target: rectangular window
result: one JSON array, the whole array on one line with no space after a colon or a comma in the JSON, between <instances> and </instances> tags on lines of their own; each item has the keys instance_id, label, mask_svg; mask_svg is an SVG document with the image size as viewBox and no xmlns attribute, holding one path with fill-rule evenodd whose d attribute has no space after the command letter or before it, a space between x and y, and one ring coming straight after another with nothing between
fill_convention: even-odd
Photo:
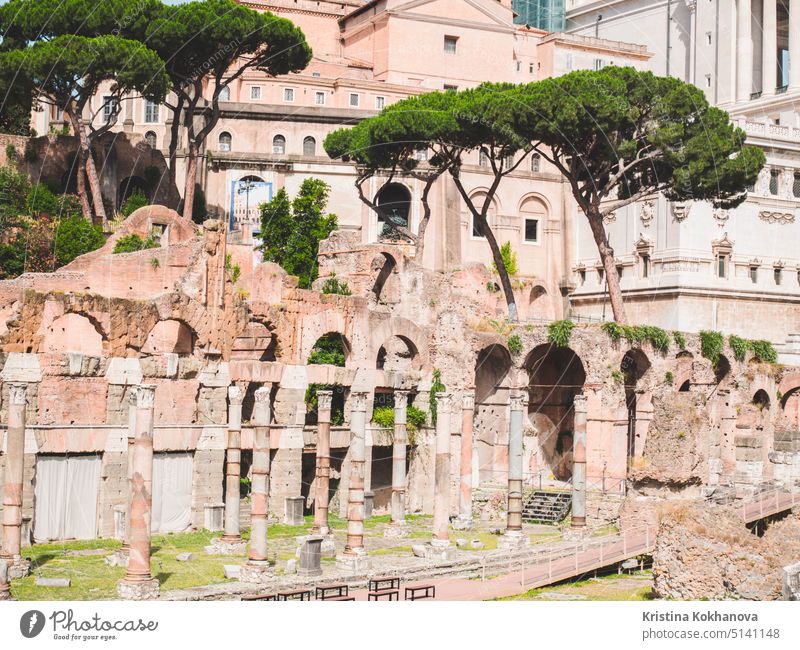
<instances>
[{"instance_id":1,"label":"rectangular window","mask_svg":"<svg viewBox=\"0 0 800 650\"><path fill-rule=\"evenodd\" d=\"M295 98L295 92L293 88L284 88L284 101L287 102L294 102Z\"/></svg>"},{"instance_id":2,"label":"rectangular window","mask_svg":"<svg viewBox=\"0 0 800 650\"><path fill-rule=\"evenodd\" d=\"M536 153L531 156L531 170L534 174L540 172L541 164L541 158L540 154Z\"/></svg>"},{"instance_id":3,"label":"rectangular window","mask_svg":"<svg viewBox=\"0 0 800 650\"><path fill-rule=\"evenodd\" d=\"M488 167L490 166L488 154L482 148L479 153L479 166L484 167Z\"/></svg>"},{"instance_id":4,"label":"rectangular window","mask_svg":"<svg viewBox=\"0 0 800 650\"><path fill-rule=\"evenodd\" d=\"M529 65L529 72L530 74L534 74L534 65L535 64L531 63Z\"/></svg>"},{"instance_id":5,"label":"rectangular window","mask_svg":"<svg viewBox=\"0 0 800 650\"><path fill-rule=\"evenodd\" d=\"M521 72L522 62L520 61L516 61L516 71L517 73Z\"/></svg>"},{"instance_id":6,"label":"rectangular window","mask_svg":"<svg viewBox=\"0 0 800 650\"><path fill-rule=\"evenodd\" d=\"M446 91L456 91L458 90L458 86L456 85L444 84L443 88L445 92Z\"/></svg>"},{"instance_id":7,"label":"rectangular window","mask_svg":"<svg viewBox=\"0 0 800 650\"><path fill-rule=\"evenodd\" d=\"M724 255L717 255L717 273L718 277L723 278L727 278L727 257Z\"/></svg>"},{"instance_id":8,"label":"rectangular window","mask_svg":"<svg viewBox=\"0 0 800 650\"><path fill-rule=\"evenodd\" d=\"M780 268L775 268L774 271L774 281L776 285L781 285L782 281L782 269Z\"/></svg>"},{"instance_id":9,"label":"rectangular window","mask_svg":"<svg viewBox=\"0 0 800 650\"><path fill-rule=\"evenodd\" d=\"M158 122L159 118L159 105L149 100L145 100L144 121L147 123L154 123Z\"/></svg>"},{"instance_id":10,"label":"rectangular window","mask_svg":"<svg viewBox=\"0 0 800 650\"><path fill-rule=\"evenodd\" d=\"M707 88L711 88L712 79L711 75L707 75L705 76L706 86Z\"/></svg>"},{"instance_id":11,"label":"rectangular window","mask_svg":"<svg viewBox=\"0 0 800 650\"><path fill-rule=\"evenodd\" d=\"M712 33L710 32L706 32L706 40L708 45L711 45L712 43Z\"/></svg>"},{"instance_id":12,"label":"rectangular window","mask_svg":"<svg viewBox=\"0 0 800 650\"><path fill-rule=\"evenodd\" d=\"M260 100L261 96L261 87L259 86L252 86L250 90L250 96L251 100Z\"/></svg>"},{"instance_id":13,"label":"rectangular window","mask_svg":"<svg viewBox=\"0 0 800 650\"><path fill-rule=\"evenodd\" d=\"M617 266L617 270L618 278L621 279L622 279L624 272L624 267L622 266Z\"/></svg>"},{"instance_id":14,"label":"rectangular window","mask_svg":"<svg viewBox=\"0 0 800 650\"><path fill-rule=\"evenodd\" d=\"M116 97L110 96L104 96L103 101L103 116L105 121L107 122L111 120L112 116L116 116L118 108L118 101Z\"/></svg>"},{"instance_id":15,"label":"rectangular window","mask_svg":"<svg viewBox=\"0 0 800 650\"><path fill-rule=\"evenodd\" d=\"M771 195L778 195L779 191L780 172L777 170L771 170L770 175L769 190Z\"/></svg>"},{"instance_id":16,"label":"rectangular window","mask_svg":"<svg viewBox=\"0 0 800 650\"><path fill-rule=\"evenodd\" d=\"M318 92L315 92L315 104L318 105L325 105L326 97L326 96L325 92L320 91L316 91Z\"/></svg>"},{"instance_id":17,"label":"rectangular window","mask_svg":"<svg viewBox=\"0 0 800 650\"><path fill-rule=\"evenodd\" d=\"M752 267L749 267L749 276L752 283L757 283L758 281L758 268L754 266L750 266Z\"/></svg>"},{"instance_id":18,"label":"rectangular window","mask_svg":"<svg viewBox=\"0 0 800 650\"><path fill-rule=\"evenodd\" d=\"M606 64L604 59L603 59L598 58L594 60L594 70L600 70L605 67Z\"/></svg>"},{"instance_id":19,"label":"rectangular window","mask_svg":"<svg viewBox=\"0 0 800 650\"><path fill-rule=\"evenodd\" d=\"M525 219L525 241L533 243L538 242L538 219Z\"/></svg>"},{"instance_id":20,"label":"rectangular window","mask_svg":"<svg viewBox=\"0 0 800 650\"><path fill-rule=\"evenodd\" d=\"M320 78L321 77L321 73L317 71L313 72L312 73L312 77L316 78Z\"/></svg>"},{"instance_id":21,"label":"rectangular window","mask_svg":"<svg viewBox=\"0 0 800 650\"><path fill-rule=\"evenodd\" d=\"M642 278L649 278L650 264L650 259L649 255L641 255L642 271Z\"/></svg>"},{"instance_id":22,"label":"rectangular window","mask_svg":"<svg viewBox=\"0 0 800 650\"><path fill-rule=\"evenodd\" d=\"M472 221L472 236L476 238L483 238L481 227L473 216Z\"/></svg>"},{"instance_id":23,"label":"rectangular window","mask_svg":"<svg viewBox=\"0 0 800 650\"><path fill-rule=\"evenodd\" d=\"M381 96L376 96L375 99L375 109L378 110L382 110L385 106L385 97Z\"/></svg>"},{"instance_id":24,"label":"rectangular window","mask_svg":"<svg viewBox=\"0 0 800 650\"><path fill-rule=\"evenodd\" d=\"M356 93L351 93L349 99L349 105L352 107L359 107L360 103L360 95Z\"/></svg>"},{"instance_id":25,"label":"rectangular window","mask_svg":"<svg viewBox=\"0 0 800 650\"><path fill-rule=\"evenodd\" d=\"M457 50L458 37L452 36L444 36L444 52L447 54L456 54Z\"/></svg>"},{"instance_id":26,"label":"rectangular window","mask_svg":"<svg viewBox=\"0 0 800 650\"><path fill-rule=\"evenodd\" d=\"M604 268L600 267L597 268L598 277L598 281L602 284L604 281Z\"/></svg>"},{"instance_id":27,"label":"rectangular window","mask_svg":"<svg viewBox=\"0 0 800 650\"><path fill-rule=\"evenodd\" d=\"M582 285L584 285L586 280L586 273L585 269L581 269L579 272L579 277L581 286Z\"/></svg>"},{"instance_id":28,"label":"rectangular window","mask_svg":"<svg viewBox=\"0 0 800 650\"><path fill-rule=\"evenodd\" d=\"M569 71L573 69L573 55L571 52L567 52L565 56L565 68Z\"/></svg>"}]
</instances>

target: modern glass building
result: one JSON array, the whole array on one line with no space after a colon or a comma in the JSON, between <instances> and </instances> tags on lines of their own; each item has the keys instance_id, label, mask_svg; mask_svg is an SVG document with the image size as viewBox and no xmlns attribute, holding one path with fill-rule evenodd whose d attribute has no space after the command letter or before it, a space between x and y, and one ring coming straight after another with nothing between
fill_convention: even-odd
<instances>
[{"instance_id":1,"label":"modern glass building","mask_svg":"<svg viewBox=\"0 0 800 650\"><path fill-rule=\"evenodd\" d=\"M565 0L514 0L512 7L518 15L515 19L516 24L522 24L552 32L565 31Z\"/></svg>"}]
</instances>

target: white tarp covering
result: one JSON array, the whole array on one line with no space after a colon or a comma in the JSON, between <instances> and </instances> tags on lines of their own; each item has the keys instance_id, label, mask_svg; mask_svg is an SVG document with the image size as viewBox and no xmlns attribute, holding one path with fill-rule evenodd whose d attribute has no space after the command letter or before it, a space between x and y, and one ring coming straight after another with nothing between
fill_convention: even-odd
<instances>
[{"instance_id":1,"label":"white tarp covering","mask_svg":"<svg viewBox=\"0 0 800 650\"><path fill-rule=\"evenodd\" d=\"M151 528L153 533L181 532L189 529L191 522L191 509L193 458L191 453L182 452L154 453L153 480L153 506Z\"/></svg>"},{"instance_id":2,"label":"white tarp covering","mask_svg":"<svg viewBox=\"0 0 800 650\"><path fill-rule=\"evenodd\" d=\"M36 463L34 540L38 542L50 540L77 539L91 539L97 536L97 502L101 462L98 456L39 456Z\"/></svg>"}]
</instances>

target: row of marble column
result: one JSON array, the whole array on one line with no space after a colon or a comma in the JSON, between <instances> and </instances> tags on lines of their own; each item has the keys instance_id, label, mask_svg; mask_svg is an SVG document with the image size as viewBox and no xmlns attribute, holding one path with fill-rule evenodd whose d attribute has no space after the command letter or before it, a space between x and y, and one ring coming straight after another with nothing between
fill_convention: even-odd
<instances>
[{"instance_id":1,"label":"row of marble column","mask_svg":"<svg viewBox=\"0 0 800 650\"><path fill-rule=\"evenodd\" d=\"M155 385L138 385L130 390L128 466L129 492L125 537L121 553L127 560L127 573L117 586L122 598L139 600L155 598L159 592L159 582L152 576L150 559L153 459L153 414ZM26 386L11 383L3 496L2 549L0 556L0 599L9 598L8 578L24 576L29 569L20 554L21 538ZM268 560L267 527L270 463L270 388L266 386L255 391L252 474L251 533L247 563L242 567L241 580L264 583L272 577ZM346 546L336 563L355 572L370 566L364 546L364 497L366 408L368 393L354 391L351 402L350 479L348 493ZM437 404L434 513L431 546L433 556L446 552L450 544L451 452L451 395L442 393L436 395ZM245 549L239 526L242 390L232 385L228 391L229 401L224 535L218 540L220 552L242 553ZM527 401L527 393L517 392L511 395L509 450L507 528L503 543L512 547L527 543L522 531L523 487L523 424ZM405 513L408 391L396 391L392 473L391 519L386 536L407 536ZM331 391L318 391L318 435L316 461L316 496L312 534L330 538L328 511L330 472ZM462 396L460 467L457 522L462 529L472 524L473 433L474 394L469 391ZM577 530L585 526L586 399L581 395L575 397L575 413L572 526Z\"/></svg>"},{"instance_id":2,"label":"row of marble column","mask_svg":"<svg viewBox=\"0 0 800 650\"><path fill-rule=\"evenodd\" d=\"M752 0L737 0L737 27L736 49L737 83L736 98L738 102L748 101L753 91L754 49L752 27L753 21ZM777 0L763 0L762 33L761 72L762 84L762 96L775 94L778 65L777 18ZM788 86L790 90L800 90L800 0L789 0L789 77Z\"/></svg>"}]
</instances>

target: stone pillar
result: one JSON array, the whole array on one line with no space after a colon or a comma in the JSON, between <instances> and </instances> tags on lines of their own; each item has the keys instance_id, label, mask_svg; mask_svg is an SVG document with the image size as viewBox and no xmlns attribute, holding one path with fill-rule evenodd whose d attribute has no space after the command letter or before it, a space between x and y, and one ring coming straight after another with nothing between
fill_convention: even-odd
<instances>
[{"instance_id":1,"label":"stone pillar","mask_svg":"<svg viewBox=\"0 0 800 650\"><path fill-rule=\"evenodd\" d=\"M474 392L465 392L462 397L462 415L460 461L459 512L457 520L454 527L462 530L472 528L472 486L473 464L473 430L475 397Z\"/></svg>"},{"instance_id":2,"label":"stone pillar","mask_svg":"<svg viewBox=\"0 0 800 650\"><path fill-rule=\"evenodd\" d=\"M386 537L407 537L409 532L405 520L405 497L407 442L407 415L408 391L396 390L394 394L394 428L392 464L391 522L384 532Z\"/></svg>"},{"instance_id":3,"label":"stone pillar","mask_svg":"<svg viewBox=\"0 0 800 650\"><path fill-rule=\"evenodd\" d=\"M24 578L29 572L29 562L21 557L24 456L24 442L25 438L27 383L9 383L8 425L7 430L3 498L2 535L2 549L0 557L8 563L8 579Z\"/></svg>"},{"instance_id":4,"label":"stone pillar","mask_svg":"<svg viewBox=\"0 0 800 650\"><path fill-rule=\"evenodd\" d=\"M356 573L367 569L370 564L363 544L365 508L364 500L365 444L366 410L367 391L352 391L350 401L351 409L350 428L351 432L350 453L350 472L347 515L348 524L345 550L337 559L337 565L341 568Z\"/></svg>"},{"instance_id":5,"label":"stone pillar","mask_svg":"<svg viewBox=\"0 0 800 650\"><path fill-rule=\"evenodd\" d=\"M800 0L790 0L789 5L789 81L788 85L790 89L795 90L800 89Z\"/></svg>"},{"instance_id":6,"label":"stone pillar","mask_svg":"<svg viewBox=\"0 0 800 650\"><path fill-rule=\"evenodd\" d=\"M134 457L134 447L136 435L136 424L137 394L138 386L131 386L128 392L128 402L129 406L128 415L127 460L127 485L128 489L126 502L124 538L122 547L120 550L120 557L127 559L130 550L131 510L132 485L134 469L133 461Z\"/></svg>"},{"instance_id":7,"label":"stone pillar","mask_svg":"<svg viewBox=\"0 0 800 650\"><path fill-rule=\"evenodd\" d=\"M159 593L159 582L151 576L150 555L152 500L153 452L153 417L155 385L140 385L136 391L136 434L133 451L133 475L131 490L130 548L126 576L118 584L118 594L122 599L141 600L157 598Z\"/></svg>"},{"instance_id":8,"label":"stone pillar","mask_svg":"<svg viewBox=\"0 0 800 650\"><path fill-rule=\"evenodd\" d=\"M330 436L331 424L332 390L321 390L317 392L318 404L318 435L316 453L315 484L316 488L314 504L314 523L311 531L312 535L324 537L321 548L322 555L330 555L335 549L329 525L329 507L330 489L331 457Z\"/></svg>"},{"instance_id":9,"label":"stone pillar","mask_svg":"<svg viewBox=\"0 0 800 650\"><path fill-rule=\"evenodd\" d=\"M432 547L445 549L450 545L449 534L450 474L450 408L451 396L447 393L436 393L437 412L435 458L435 486Z\"/></svg>"},{"instance_id":10,"label":"stone pillar","mask_svg":"<svg viewBox=\"0 0 800 650\"><path fill-rule=\"evenodd\" d=\"M510 397L509 449L508 476L507 527L499 546L503 548L525 546L529 540L522 532L522 519L523 497L522 493L523 477L523 415L527 405L527 392L515 392Z\"/></svg>"},{"instance_id":11,"label":"stone pillar","mask_svg":"<svg viewBox=\"0 0 800 650\"><path fill-rule=\"evenodd\" d=\"M777 0L763 0L762 45L762 96L774 95L776 89L777 69Z\"/></svg>"},{"instance_id":12,"label":"stone pillar","mask_svg":"<svg viewBox=\"0 0 800 650\"><path fill-rule=\"evenodd\" d=\"M241 454L241 420L243 393L238 386L231 385L228 389L229 406L228 411L228 430L226 484L224 536L223 534L222 541L229 544L241 544L240 525Z\"/></svg>"},{"instance_id":13,"label":"stone pillar","mask_svg":"<svg viewBox=\"0 0 800 650\"><path fill-rule=\"evenodd\" d=\"M571 525L573 529L585 529L586 525L586 433L587 411L586 396L577 394L574 398L574 423L573 446L572 506L572 512Z\"/></svg>"},{"instance_id":14,"label":"stone pillar","mask_svg":"<svg viewBox=\"0 0 800 650\"><path fill-rule=\"evenodd\" d=\"M736 96L737 102L744 102L748 101L753 90L753 53L751 0L737 0L737 36L736 47L737 81Z\"/></svg>"},{"instance_id":15,"label":"stone pillar","mask_svg":"<svg viewBox=\"0 0 800 650\"><path fill-rule=\"evenodd\" d=\"M271 408L270 404L271 386L268 384L255 390L255 406L253 416L253 449L251 505L251 534L247 563L242 566L239 579L244 582L259 583L271 580L273 576L268 560L267 524L268 512L270 457L270 436Z\"/></svg>"}]
</instances>

